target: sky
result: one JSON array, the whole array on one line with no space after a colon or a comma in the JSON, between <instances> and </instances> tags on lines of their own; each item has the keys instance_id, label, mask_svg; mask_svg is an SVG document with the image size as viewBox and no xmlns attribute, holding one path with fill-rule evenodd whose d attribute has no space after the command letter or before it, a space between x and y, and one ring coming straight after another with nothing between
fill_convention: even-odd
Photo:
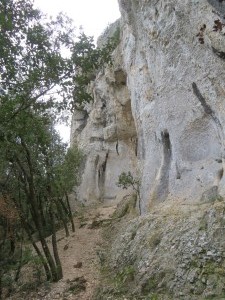
<instances>
[{"instance_id":1,"label":"sky","mask_svg":"<svg viewBox=\"0 0 225 300\"><path fill-rule=\"evenodd\" d=\"M120 14L118 4L118 0L34 0L34 5L42 11L50 16L55 16L61 11L66 13L69 17L73 19L74 23L79 33L79 27L82 26L85 34L90 36L94 36L94 40L96 41L98 37L110 23L112 23L120 17ZM70 134L70 128L63 125L58 125L57 128L64 142L69 142Z\"/></svg>"},{"instance_id":2,"label":"sky","mask_svg":"<svg viewBox=\"0 0 225 300\"><path fill-rule=\"evenodd\" d=\"M92 35L96 37L100 35L104 30L108 24L113 22L120 17L120 14L118 4L118 0L34 0L35 6L39 8L44 12L48 14L53 16L62 11L66 13L70 17L74 20L74 23L78 29L81 24L84 28L84 32L88 35Z\"/></svg>"}]
</instances>

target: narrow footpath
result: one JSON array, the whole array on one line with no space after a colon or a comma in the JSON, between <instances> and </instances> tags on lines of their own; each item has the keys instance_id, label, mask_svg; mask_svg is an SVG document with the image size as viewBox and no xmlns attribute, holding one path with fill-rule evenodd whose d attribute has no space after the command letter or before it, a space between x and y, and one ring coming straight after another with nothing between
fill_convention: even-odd
<instances>
[{"instance_id":1,"label":"narrow footpath","mask_svg":"<svg viewBox=\"0 0 225 300\"><path fill-rule=\"evenodd\" d=\"M101 248L103 243L102 236L102 227L110 221L112 215L116 208L116 206L100 206L102 207L91 208L87 208L78 213L74 219L76 228L75 233L70 231L70 236L66 238L64 230L61 230L57 232L58 248L63 270L63 279L56 283L52 283L45 287L43 286L37 289L38 291L29 293L25 292L17 296L16 300L19 299L40 300L38 299L51 300L59 299L62 300L91 300L95 290L98 286L100 277ZM9 299L15 299L14 297Z\"/></svg>"},{"instance_id":2,"label":"narrow footpath","mask_svg":"<svg viewBox=\"0 0 225 300\"><path fill-rule=\"evenodd\" d=\"M44 299L48 300L57 299L90 300L92 297L95 290L99 283L99 272L101 256L102 236L101 238L102 229L101 224L106 221L109 220L115 210L116 206L110 207L105 206L101 207L88 209L75 218L76 229L75 233L73 233L67 239L63 230L58 233L59 254L61 259L64 277L61 281L52 286L51 292L46 295Z\"/></svg>"}]
</instances>

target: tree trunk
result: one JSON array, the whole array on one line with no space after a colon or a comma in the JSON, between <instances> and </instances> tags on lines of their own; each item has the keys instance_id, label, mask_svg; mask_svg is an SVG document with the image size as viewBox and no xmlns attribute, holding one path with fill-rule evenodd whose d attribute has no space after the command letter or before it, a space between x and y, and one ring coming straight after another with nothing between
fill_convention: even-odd
<instances>
[{"instance_id":1,"label":"tree trunk","mask_svg":"<svg viewBox=\"0 0 225 300\"><path fill-rule=\"evenodd\" d=\"M20 168L27 181L27 184L28 192L25 187L25 191L27 198L27 203L31 203L31 208L33 220L36 228L38 232L43 251L48 263L50 270L52 279L55 281L55 278L57 278L57 272L55 263L48 246L46 241L44 237L42 222L39 210L35 193L34 180L34 172L29 150L26 146L26 145L21 138L21 143L24 148L26 152L27 163L28 165L29 171L29 175L28 173L24 168L22 163L21 162L18 157L16 157L16 161ZM36 246L37 245L32 243L36 251L37 251Z\"/></svg>"},{"instance_id":2,"label":"tree trunk","mask_svg":"<svg viewBox=\"0 0 225 300\"><path fill-rule=\"evenodd\" d=\"M23 216L22 215L21 221L26 232L30 241L41 261L45 270L46 277L47 281L50 281L52 279L52 275L48 265L42 254L40 250L34 241L34 240L30 232L30 230L29 226L23 218Z\"/></svg>"},{"instance_id":3,"label":"tree trunk","mask_svg":"<svg viewBox=\"0 0 225 300\"><path fill-rule=\"evenodd\" d=\"M52 229L52 244L54 256L57 268L57 277L55 281L56 281L60 280L63 276L62 269L62 267L58 252L56 236L55 219L53 210L51 204L50 206L50 210L49 212L51 221Z\"/></svg>"},{"instance_id":4,"label":"tree trunk","mask_svg":"<svg viewBox=\"0 0 225 300\"><path fill-rule=\"evenodd\" d=\"M67 193L65 190L65 195L68 208L69 212L70 221L72 226L72 231L75 232L75 226L72 213L71 208L69 201L69 198Z\"/></svg>"},{"instance_id":5,"label":"tree trunk","mask_svg":"<svg viewBox=\"0 0 225 300\"><path fill-rule=\"evenodd\" d=\"M61 220L62 220L64 227L66 235L67 238L69 236L69 232L67 224L67 221L64 216L62 209L60 205L62 203L59 203L60 201L58 203L58 199L54 201L56 205L57 209L58 212Z\"/></svg>"}]
</instances>

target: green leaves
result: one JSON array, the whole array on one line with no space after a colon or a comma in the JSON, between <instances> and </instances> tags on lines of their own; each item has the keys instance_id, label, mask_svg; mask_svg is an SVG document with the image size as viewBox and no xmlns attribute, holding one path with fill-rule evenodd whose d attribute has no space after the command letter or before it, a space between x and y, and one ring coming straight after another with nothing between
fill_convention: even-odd
<instances>
[{"instance_id":1,"label":"green leaves","mask_svg":"<svg viewBox=\"0 0 225 300\"><path fill-rule=\"evenodd\" d=\"M132 186L134 190L138 191L137 190L139 189L140 181L136 178L134 178L130 171L128 172L129 173L123 172L120 174L119 179L117 185L118 187L122 187L123 189L127 189Z\"/></svg>"},{"instance_id":2,"label":"green leaves","mask_svg":"<svg viewBox=\"0 0 225 300\"><path fill-rule=\"evenodd\" d=\"M87 85L95 78L96 72L107 64L112 62L111 55L115 45L111 39L103 48L96 48L92 38L82 33L75 39L74 30L71 20L61 13L54 19L49 19L38 10L33 8L33 0L0 0L0 86L4 91L0 96L0 147L2 159L15 168L15 173L18 177L18 160L23 166L25 172L27 168L27 155L25 147L29 150L34 169L43 175L47 168L46 158L53 163L47 166L57 173L57 169L55 164L59 164L67 182L71 181L64 173L65 163L59 162L59 158L66 154L64 146L53 130L53 122L63 110L82 109L86 103L92 101L92 95L87 92ZM62 55L63 51L67 50L67 55ZM72 182L66 186L71 189ZM68 154L72 159L72 154Z\"/></svg>"},{"instance_id":3,"label":"green leaves","mask_svg":"<svg viewBox=\"0 0 225 300\"><path fill-rule=\"evenodd\" d=\"M95 78L96 72L107 64L112 64L111 54L116 45L115 38L110 39L104 47L100 48L96 48L93 41L93 37L89 37L82 33L75 39L74 28L70 19L61 13L54 19L48 19L38 10L34 8L31 0L20 1L12 0L1 0L0 5L0 85L5 90L8 97L7 102L12 101L11 110L16 112L18 106L22 109L38 105L39 109L46 109L46 107L54 109L57 113L66 109L71 111L75 108L82 109L86 103L92 101L92 96L87 91L87 87L91 81Z\"/></svg>"},{"instance_id":4,"label":"green leaves","mask_svg":"<svg viewBox=\"0 0 225 300\"><path fill-rule=\"evenodd\" d=\"M54 20L49 20L39 11L33 8L33 2L29 0L0 0L0 7L0 145L0 177L1 193L7 195L15 205L21 222L17 232L24 229L31 242L33 242L32 234L35 232L41 240L46 261L35 243L33 243L34 247L41 259L48 279L58 280L62 274L56 274L60 264L57 253L56 241L54 237L54 260L46 245L45 238L46 234L55 234L55 225L59 226L62 221L66 229L66 223L70 218L72 223L72 215L69 204L67 192L71 191L78 179L78 168L81 157L77 150L67 150L54 128L56 118L62 110L72 108L73 102L74 78L76 70L72 57L72 51L67 57L62 54L62 50L71 50L74 45L74 31L70 20L61 14ZM6 236L6 243L10 245L10 239ZM0 220L3 213L0 208ZM15 241L20 235L13 237ZM82 86L87 83L82 82Z\"/></svg>"},{"instance_id":5,"label":"green leaves","mask_svg":"<svg viewBox=\"0 0 225 300\"><path fill-rule=\"evenodd\" d=\"M117 185L118 187L122 187L124 189L128 189L130 186L136 192L138 200L138 207L140 215L141 215L141 204L140 187L141 183L139 179L134 177L133 176L130 171L128 173L124 172L121 173L118 180Z\"/></svg>"},{"instance_id":6,"label":"green leaves","mask_svg":"<svg viewBox=\"0 0 225 300\"><path fill-rule=\"evenodd\" d=\"M74 101L73 106L77 109L82 109L85 104L93 100L92 96L87 92L87 88L89 84L95 77L98 70L106 65L112 63L112 59L111 55L115 47L114 39L110 39L106 45L101 48L96 48L93 42L93 37L89 37L82 33L81 33L77 41L74 45L72 49L72 61L74 65L75 69L75 73L73 77L74 88L73 91L73 97Z\"/></svg>"},{"instance_id":7,"label":"green leaves","mask_svg":"<svg viewBox=\"0 0 225 300\"><path fill-rule=\"evenodd\" d=\"M8 95L8 101L12 101L11 95L16 95L17 99L26 98L26 107L31 106L38 101L40 107L40 99L44 106L49 102L50 106L53 107L60 102L63 103L63 99L59 95L63 90L63 83L66 78L71 80L71 74L68 69L68 64L70 69L71 63L68 58L63 57L62 51L65 47L70 48L73 43L74 31L70 20L65 16L61 15L55 20L49 20L39 11L33 8L32 1L28 0L24 1L6 0L2 0L0 4L0 83L2 87ZM47 97L47 93L52 92L57 87L59 92Z\"/></svg>"}]
</instances>

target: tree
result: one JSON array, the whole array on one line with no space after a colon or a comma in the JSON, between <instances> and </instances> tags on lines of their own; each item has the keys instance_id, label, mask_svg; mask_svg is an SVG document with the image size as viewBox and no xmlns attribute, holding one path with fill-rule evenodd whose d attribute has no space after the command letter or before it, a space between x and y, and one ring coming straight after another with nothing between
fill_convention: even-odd
<instances>
[{"instance_id":1,"label":"tree","mask_svg":"<svg viewBox=\"0 0 225 300\"><path fill-rule=\"evenodd\" d=\"M101 48L95 48L93 41L93 37L89 37L82 33L81 33L78 40L74 45L72 49L72 60L75 67L75 73L73 77L73 81L74 87L72 92L74 101L74 106L77 109L82 109L85 103L89 102L93 100L91 95L87 91L87 87L90 82L95 78L96 71L100 68L104 67L105 64L112 64L112 59L111 55L118 43L119 36L117 35L109 39L107 43Z\"/></svg>"},{"instance_id":2,"label":"tree","mask_svg":"<svg viewBox=\"0 0 225 300\"><path fill-rule=\"evenodd\" d=\"M67 221L72 219L71 210L66 196L69 191L69 187L63 184L64 176L59 170L66 171L62 168L70 163L73 163L73 167L76 171L81 157L77 153L77 159L70 160L67 154L75 150L66 151L66 146L60 142L60 139L51 125L47 122L45 117L30 114L26 116L28 119L32 116L32 126L27 126L27 131L20 132L19 122L13 135L7 137L0 145L0 157L5 163L1 173L1 182L4 187L5 194L13 201L20 219L21 226L25 231L28 238L33 245L36 252L43 264L46 274L47 279L56 281L62 278L62 269L58 253L56 239L56 226L62 222L67 230ZM45 237L52 234L52 242L53 254L51 253ZM42 251L39 249L33 236L36 232L42 247ZM69 184L72 185L72 180Z\"/></svg>"},{"instance_id":3,"label":"tree","mask_svg":"<svg viewBox=\"0 0 225 300\"><path fill-rule=\"evenodd\" d=\"M140 215L141 213L141 205L140 188L140 181L138 178L134 178L130 171L128 173L124 172L121 173L118 180L117 185L118 187L122 187L123 189L127 189L131 186L136 193L138 198L138 205Z\"/></svg>"},{"instance_id":4,"label":"tree","mask_svg":"<svg viewBox=\"0 0 225 300\"><path fill-rule=\"evenodd\" d=\"M43 265L48 280L58 281L62 276L62 269L57 250L56 235L56 229L63 223L67 235L69 234L67 224L69 220L74 231L73 219L68 199L68 193L77 180L76 174L81 157L78 151L72 149L67 152L66 147L55 132L53 120L57 119L61 111L71 110L75 107L82 108L85 102L91 101L91 97L87 92L86 88L95 75L96 70L111 62L111 54L115 43L111 41L101 49L95 48L92 38L87 36L82 33L75 39L74 29L70 20L61 13L55 20L46 18L39 10L34 9L32 0L0 0L0 131L0 176L1 196L5 195L15 207L19 219L17 231L25 231ZM50 250L45 237L52 234L52 243L53 253ZM34 234L38 236L42 249L37 246ZM5 215L0 210L0 219L7 219ZM66 48L70 52L66 57L62 53ZM3 239L4 245L8 245L9 239ZM1 247L6 256L5 247Z\"/></svg>"},{"instance_id":5,"label":"tree","mask_svg":"<svg viewBox=\"0 0 225 300\"><path fill-rule=\"evenodd\" d=\"M70 20L61 14L54 20L48 21L40 11L33 8L32 1L28 0L25 1L21 0L17 1L13 0L2 0L0 3L0 41L1 45L0 60L1 81L2 89L8 92L2 98L2 109L3 103L8 102L12 103L19 99L21 103L13 113L17 114L24 109L32 106L40 108L41 105L45 108L52 106L57 94L65 96L63 84L69 78L71 65L70 59L63 57L61 53L63 48L71 47L73 43L73 29ZM54 94L48 95L55 87ZM11 118L6 118L7 121Z\"/></svg>"},{"instance_id":6,"label":"tree","mask_svg":"<svg viewBox=\"0 0 225 300\"><path fill-rule=\"evenodd\" d=\"M53 193L51 189L51 179L48 171L50 158L54 147L52 139L57 137L52 130L52 118L57 109L64 109L67 105L67 95L65 87L71 73L71 59L62 57L61 51L63 47L71 47L73 42L73 30L69 19L61 15L55 20L48 21L39 11L34 9L31 1L1 0L0 5L0 68L1 74L0 119L0 159L2 163L0 178L2 188L1 193L6 195L15 206L20 220L20 225L25 231L28 237L42 261L48 280L58 281L62 276L62 269L58 255L55 235L58 210L53 200ZM47 226L52 236L53 256L46 241L46 240ZM42 246L42 252L38 247L33 237L33 232L37 232ZM57 136L61 153L65 155L66 149ZM9 239L6 235L2 242L6 246ZM1 246L2 254L6 254L6 247ZM9 220L1 211L1 218Z\"/></svg>"}]
</instances>

